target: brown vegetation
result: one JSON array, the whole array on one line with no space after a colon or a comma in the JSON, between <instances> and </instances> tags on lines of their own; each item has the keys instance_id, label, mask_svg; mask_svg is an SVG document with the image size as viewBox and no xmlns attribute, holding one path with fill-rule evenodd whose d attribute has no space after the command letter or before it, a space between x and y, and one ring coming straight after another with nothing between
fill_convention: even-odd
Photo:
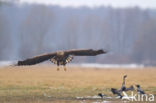
<instances>
[{"instance_id":1,"label":"brown vegetation","mask_svg":"<svg viewBox=\"0 0 156 103\"><path fill-rule=\"evenodd\" d=\"M68 68L66 72L61 68L62 70L58 72L55 66L47 65L37 65L37 66L7 67L1 67L0 70L0 102L13 101L31 101L46 100L48 103L48 100L60 99L65 98L74 98L77 96L86 96L91 95L91 96L95 95L99 92L101 92L108 95L112 95L110 91L110 87L118 88L121 86L122 80L122 76L127 73L128 77L125 84L128 86L138 84L140 84L144 90L148 93L152 93L156 95L156 70L155 68L133 69L106 69L108 68L102 69L90 68L74 67L68 66ZM50 96L50 98L47 97Z\"/></svg>"}]
</instances>

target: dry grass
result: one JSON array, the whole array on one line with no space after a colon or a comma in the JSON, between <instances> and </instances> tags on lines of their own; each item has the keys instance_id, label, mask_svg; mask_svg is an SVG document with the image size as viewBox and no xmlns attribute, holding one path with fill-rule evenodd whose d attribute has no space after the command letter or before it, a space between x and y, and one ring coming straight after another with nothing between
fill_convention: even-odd
<instances>
[{"instance_id":1,"label":"dry grass","mask_svg":"<svg viewBox=\"0 0 156 103\"><path fill-rule=\"evenodd\" d=\"M57 98L59 99L66 98L74 98L75 96L79 96L96 95L99 91L108 95L112 95L110 91L111 86L112 87L118 88L121 86L122 80L122 76L127 73L128 77L126 83L127 86L138 84L140 84L144 90L148 93L152 93L156 95L156 68L133 69L106 69L108 68L102 69L91 68L71 67L67 67L67 72L63 71L62 67L60 71L56 71L56 67L55 66L47 65L37 65L35 66L11 67L1 67L0 70L0 102L13 101L24 101L28 103L28 101L53 100ZM51 97L51 99L45 96L44 95L52 96Z\"/></svg>"}]
</instances>

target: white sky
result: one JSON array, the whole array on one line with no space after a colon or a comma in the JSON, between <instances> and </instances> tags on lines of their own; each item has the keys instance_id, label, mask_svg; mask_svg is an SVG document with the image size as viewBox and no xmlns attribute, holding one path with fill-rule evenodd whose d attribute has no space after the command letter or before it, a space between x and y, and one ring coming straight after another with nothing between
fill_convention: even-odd
<instances>
[{"instance_id":1,"label":"white sky","mask_svg":"<svg viewBox=\"0 0 156 103\"><path fill-rule=\"evenodd\" d=\"M92 7L101 6L105 5L106 6L110 5L114 7L129 7L138 6L144 8L156 8L156 0L20 0L21 2L34 3L47 4L47 5L51 4L58 5L65 7L69 6L76 7L83 6L87 6Z\"/></svg>"}]
</instances>

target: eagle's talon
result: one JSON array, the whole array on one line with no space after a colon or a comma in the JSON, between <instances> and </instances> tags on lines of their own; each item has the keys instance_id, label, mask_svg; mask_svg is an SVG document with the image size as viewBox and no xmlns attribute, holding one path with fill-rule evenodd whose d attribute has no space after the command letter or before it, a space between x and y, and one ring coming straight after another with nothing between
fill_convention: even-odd
<instances>
[{"instance_id":1,"label":"eagle's talon","mask_svg":"<svg viewBox=\"0 0 156 103\"><path fill-rule=\"evenodd\" d=\"M65 66L64 69L65 72L67 70Z\"/></svg>"},{"instance_id":2,"label":"eagle's talon","mask_svg":"<svg viewBox=\"0 0 156 103\"><path fill-rule=\"evenodd\" d=\"M57 71L59 71L59 67L57 67Z\"/></svg>"}]
</instances>

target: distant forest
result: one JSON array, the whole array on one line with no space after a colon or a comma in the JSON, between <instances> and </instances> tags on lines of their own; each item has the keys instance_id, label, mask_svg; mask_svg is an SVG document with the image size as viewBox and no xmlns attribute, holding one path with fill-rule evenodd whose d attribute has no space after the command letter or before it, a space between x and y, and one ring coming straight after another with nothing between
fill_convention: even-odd
<instances>
[{"instance_id":1,"label":"distant forest","mask_svg":"<svg viewBox=\"0 0 156 103\"><path fill-rule=\"evenodd\" d=\"M0 3L0 60L15 60L28 58L37 55L44 53L58 51L56 50L78 49L83 48L104 49L108 51L108 54L90 58L86 57L80 57L73 61L80 63L84 62L95 63L93 62L102 63L113 63L117 64L134 63L149 65L156 65L156 10L152 9L140 9L139 7L129 8L119 8L105 7L89 8L85 7L75 8L67 7L65 8L57 6L51 5L48 6L36 4L20 4L20 5L13 3L8 4L4 4Z\"/></svg>"}]
</instances>

